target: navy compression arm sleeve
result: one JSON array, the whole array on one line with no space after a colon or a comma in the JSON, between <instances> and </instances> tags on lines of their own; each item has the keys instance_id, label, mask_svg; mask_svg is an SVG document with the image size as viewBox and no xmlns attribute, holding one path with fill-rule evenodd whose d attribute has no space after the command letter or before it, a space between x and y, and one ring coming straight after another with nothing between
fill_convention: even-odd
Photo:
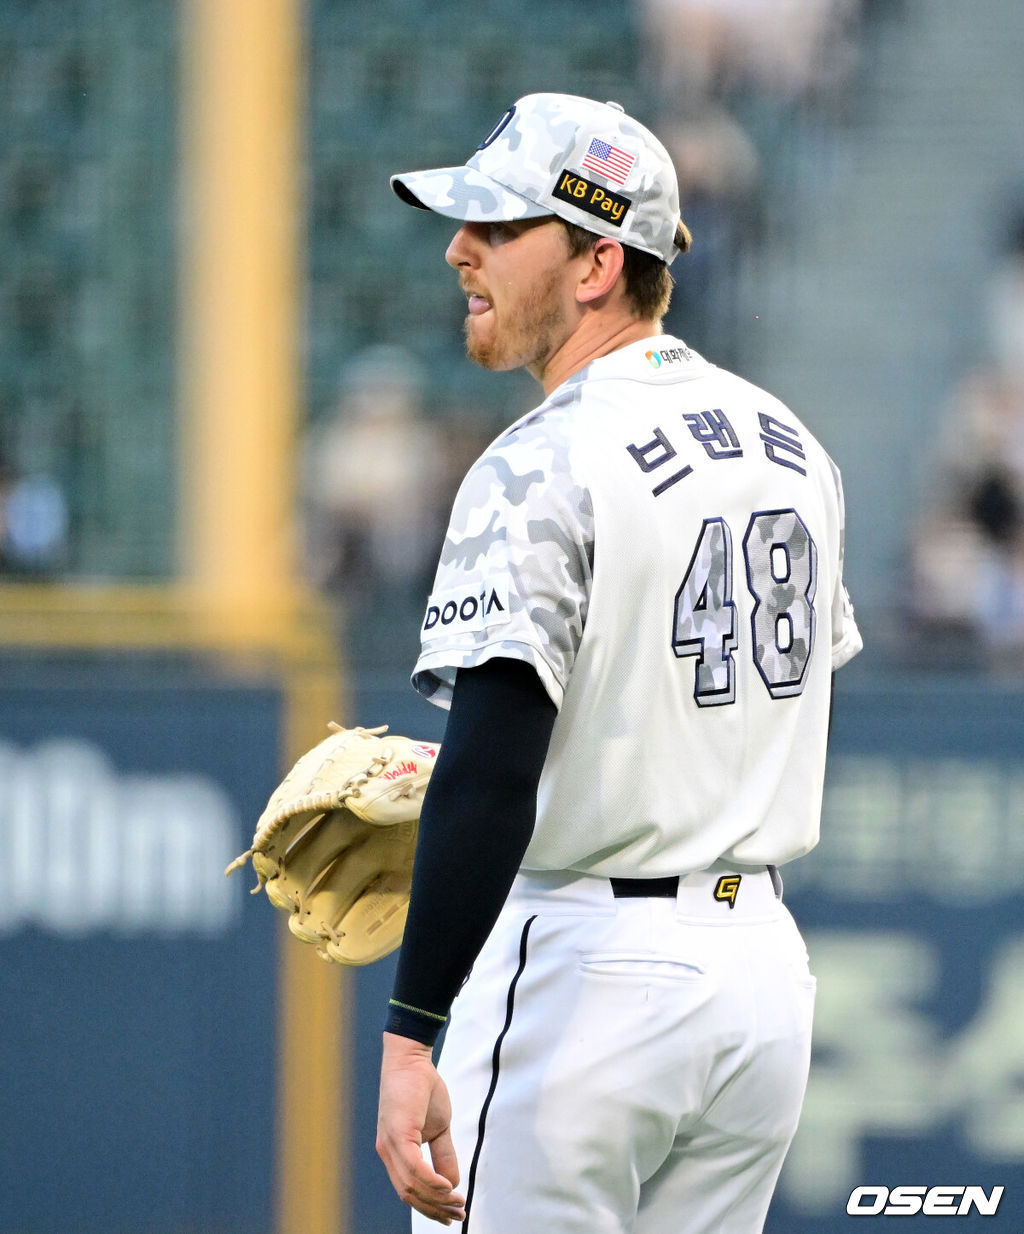
<instances>
[{"instance_id":1,"label":"navy compression arm sleeve","mask_svg":"<svg viewBox=\"0 0 1024 1234\"><path fill-rule=\"evenodd\" d=\"M426 792L421 814L410 908L385 1030L433 1045L451 1004L500 912L532 835L535 820L537 788L557 712L534 669L524 662L500 658L458 672L442 747Z\"/></svg>"}]
</instances>

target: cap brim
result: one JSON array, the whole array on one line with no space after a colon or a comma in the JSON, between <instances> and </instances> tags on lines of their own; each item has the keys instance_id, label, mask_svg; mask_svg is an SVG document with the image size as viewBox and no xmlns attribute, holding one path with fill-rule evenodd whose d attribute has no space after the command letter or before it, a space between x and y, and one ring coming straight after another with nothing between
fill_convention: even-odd
<instances>
[{"instance_id":1,"label":"cap brim","mask_svg":"<svg viewBox=\"0 0 1024 1234\"><path fill-rule=\"evenodd\" d=\"M538 205L471 167L464 166L401 173L391 177L391 186L400 199L413 206L433 211L450 218L471 222L492 222L539 217L553 213L549 207Z\"/></svg>"}]
</instances>

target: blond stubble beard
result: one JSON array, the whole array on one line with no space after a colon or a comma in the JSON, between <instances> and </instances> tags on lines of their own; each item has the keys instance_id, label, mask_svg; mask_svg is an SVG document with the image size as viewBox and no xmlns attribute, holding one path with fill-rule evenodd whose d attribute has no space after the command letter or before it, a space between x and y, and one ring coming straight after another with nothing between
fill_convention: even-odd
<instances>
[{"instance_id":1,"label":"blond stubble beard","mask_svg":"<svg viewBox=\"0 0 1024 1234\"><path fill-rule=\"evenodd\" d=\"M481 367L494 371L505 371L539 364L541 368L564 341L566 333L564 313L553 291L559 282L559 271L549 273L545 281L537 286L524 301L515 318L494 330L489 341L473 337L472 316L466 319L464 326L467 353L470 359Z\"/></svg>"}]
</instances>

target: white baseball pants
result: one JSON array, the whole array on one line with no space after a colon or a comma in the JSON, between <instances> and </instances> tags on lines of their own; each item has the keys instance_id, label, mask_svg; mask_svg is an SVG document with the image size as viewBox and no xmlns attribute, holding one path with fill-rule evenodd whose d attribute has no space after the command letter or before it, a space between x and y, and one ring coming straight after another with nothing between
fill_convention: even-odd
<instances>
[{"instance_id":1,"label":"white baseball pants","mask_svg":"<svg viewBox=\"0 0 1024 1234\"><path fill-rule=\"evenodd\" d=\"M783 1160L797 1126L809 1065L814 986L803 942L767 871L743 871L732 904L720 880L736 871L720 865L682 880L676 898L615 898L607 878L561 874L520 874L492 934L455 1004L439 1067L452 1097L454 1138L468 1207L466 1234L760 1234ZM436 1224L413 1213L414 1234L437 1230Z\"/></svg>"}]
</instances>

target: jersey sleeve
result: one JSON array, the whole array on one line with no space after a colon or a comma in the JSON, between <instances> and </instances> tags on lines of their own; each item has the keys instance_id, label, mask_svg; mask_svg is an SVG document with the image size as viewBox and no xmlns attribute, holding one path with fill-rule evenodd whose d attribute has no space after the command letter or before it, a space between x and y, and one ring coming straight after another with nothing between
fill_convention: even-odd
<instances>
[{"instance_id":1,"label":"jersey sleeve","mask_svg":"<svg viewBox=\"0 0 1024 1234\"><path fill-rule=\"evenodd\" d=\"M863 642L855 620L853 607L843 580L843 571L845 548L845 505L841 475L835 463L828 459L835 483L838 501L839 535L838 565L831 606L832 642L832 671L837 670L851 660L862 648Z\"/></svg>"},{"instance_id":2,"label":"jersey sleeve","mask_svg":"<svg viewBox=\"0 0 1024 1234\"><path fill-rule=\"evenodd\" d=\"M457 670L500 657L523 660L533 666L556 707L560 706L582 635L592 578L593 512L589 492L573 473L567 413L550 411L522 421L497 440L471 468L458 493L421 628L421 651L412 676L413 686L431 702L448 707Z\"/></svg>"}]
</instances>

